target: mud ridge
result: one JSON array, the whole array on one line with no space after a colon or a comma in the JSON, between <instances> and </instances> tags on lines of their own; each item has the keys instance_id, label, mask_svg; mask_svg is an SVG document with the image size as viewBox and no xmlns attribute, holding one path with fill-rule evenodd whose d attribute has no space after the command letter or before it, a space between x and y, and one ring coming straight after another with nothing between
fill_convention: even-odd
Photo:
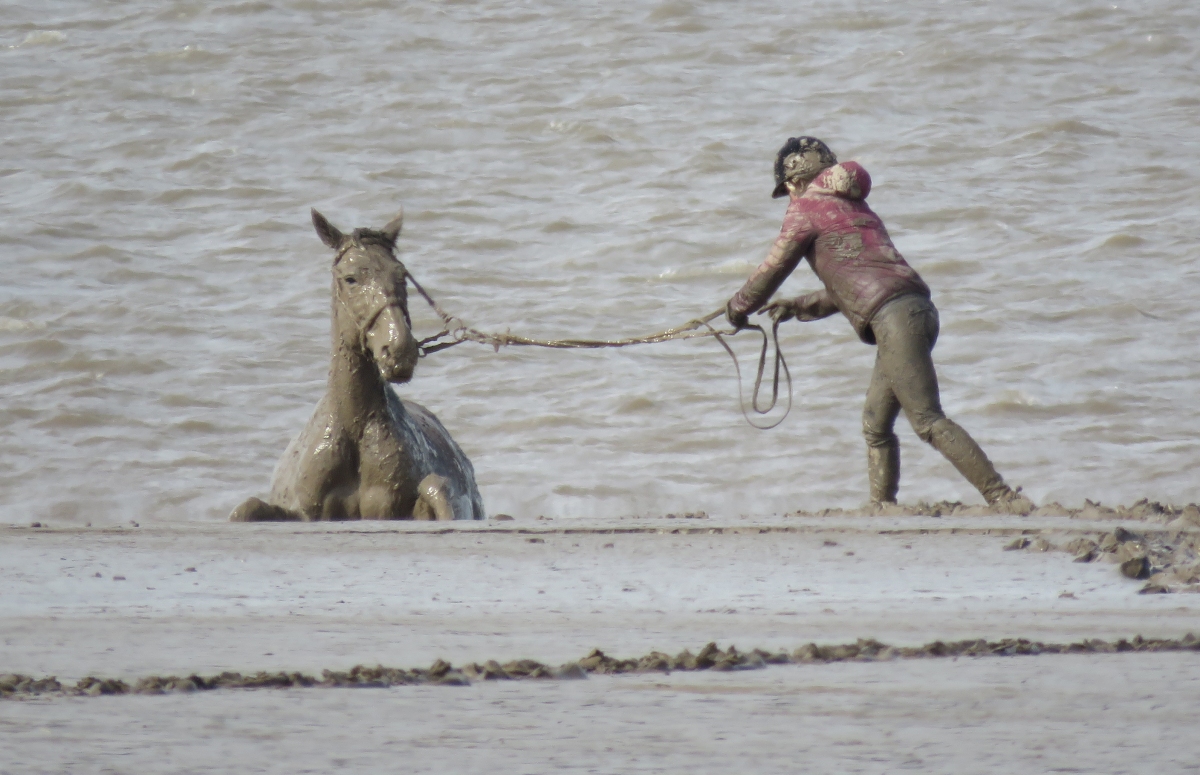
<instances>
[{"instance_id":1,"label":"mud ridge","mask_svg":"<svg viewBox=\"0 0 1200 775\"><path fill-rule=\"evenodd\" d=\"M798 510L785 513L784 517L818 518L823 517L923 516L930 517L1019 516L1056 517L1095 521L1114 520L1160 523L1168 529L1200 529L1200 504L1190 503L1180 507L1142 498L1130 506L1109 507L1086 499L1082 508L1068 508L1054 501L1031 509L1019 503L990 506L966 504L958 501L920 502L913 504L876 504L852 509L830 508L812 511ZM414 530L409 522L404 528L357 530L350 527L356 520L337 521L338 528L327 532L347 535L360 534L452 535L470 532L474 534L564 534L568 535L641 534L669 533L673 534L736 533L746 530L768 533L813 532L811 525L802 528L786 525L747 527L726 526L720 527L694 526L672 528L642 525L615 527L502 526L498 523L515 522L514 516L499 514L467 526L441 526ZM53 527L48 523L39 521L24 525L11 524L3 527L13 531L36 530L40 532L84 532L84 527ZM707 512L699 511L693 513L634 516L630 519L709 520ZM85 531L90 534L127 535L131 532L124 524L92 528L90 522ZM273 523L293 534L313 535L321 532L310 525L303 532L288 528L291 523ZM142 528L140 532L155 533L164 528ZM553 522L552 518L538 517L536 521ZM930 532L926 527L912 532ZM992 533L1002 532L991 528Z\"/></svg>"},{"instance_id":2,"label":"mud ridge","mask_svg":"<svg viewBox=\"0 0 1200 775\"><path fill-rule=\"evenodd\" d=\"M1016 656L1050 654L1121 653L1200 651L1200 638L1190 633L1179 639L1148 639L1138 636L1113 642L1096 639L1060 644L1011 638L995 641L979 639L948 642L936 641L917 647L894 647L869 638L851 644L835 645L804 644L793 651L770 652L759 649L743 653L732 645L724 651L711 641L694 655L687 649L674 656L656 651L636 659L616 659L595 648L581 660L554 667L531 659L517 660L502 664L492 660L456 668L439 658L430 668L408 669L358 665L347 671L323 671L320 678L296 672L259 673L248 675L230 671L211 676L148 676L131 684L121 679L88 676L67 687L53 676L37 678L19 674L0 675L0 699L22 699L37 696L91 696L205 691L220 689L249 689L326 687L331 688L382 688L406 685L464 686L476 681L542 679L582 679L591 674L607 675L683 671L725 671L763 669L768 665L958 657Z\"/></svg>"}]
</instances>

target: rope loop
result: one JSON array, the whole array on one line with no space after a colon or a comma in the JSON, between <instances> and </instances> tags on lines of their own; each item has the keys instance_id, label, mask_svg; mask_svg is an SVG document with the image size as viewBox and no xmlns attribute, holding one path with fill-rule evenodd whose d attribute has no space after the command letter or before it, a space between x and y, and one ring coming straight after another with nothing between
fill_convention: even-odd
<instances>
[{"instance_id":1,"label":"rope loop","mask_svg":"<svg viewBox=\"0 0 1200 775\"><path fill-rule=\"evenodd\" d=\"M781 321L774 321L769 338L762 325L748 324L743 328L756 330L761 334L763 339L758 362L751 403L751 408L757 415L765 415L771 412L778 403L781 371L786 380L788 400L784 413L776 420L763 425L755 422L746 408L742 384L743 380L738 358L725 339L727 332L720 332L712 329L715 338L730 356L734 366L737 378L739 407L747 423L759 430L768 430L776 427L782 423L790 413L793 405L793 384L791 376L778 341L778 329ZM759 398L771 341L773 341L775 354L772 384L772 395L770 403L764 407L760 407Z\"/></svg>"}]
</instances>

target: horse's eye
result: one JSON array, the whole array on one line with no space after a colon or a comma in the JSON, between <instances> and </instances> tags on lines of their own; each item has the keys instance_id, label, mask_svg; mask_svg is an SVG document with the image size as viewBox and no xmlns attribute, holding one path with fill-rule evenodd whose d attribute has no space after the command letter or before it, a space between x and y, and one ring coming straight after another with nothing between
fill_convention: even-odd
<instances>
[{"instance_id":1,"label":"horse's eye","mask_svg":"<svg viewBox=\"0 0 1200 775\"><path fill-rule=\"evenodd\" d=\"M357 279L352 276L348 276L343 279L347 284L352 285L357 283Z\"/></svg>"}]
</instances>

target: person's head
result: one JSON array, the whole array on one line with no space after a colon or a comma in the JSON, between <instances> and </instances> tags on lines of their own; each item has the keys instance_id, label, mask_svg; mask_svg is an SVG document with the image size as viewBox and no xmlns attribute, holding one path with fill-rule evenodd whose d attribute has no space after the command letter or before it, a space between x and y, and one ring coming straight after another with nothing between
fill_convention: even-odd
<instances>
[{"instance_id":1,"label":"person's head","mask_svg":"<svg viewBox=\"0 0 1200 775\"><path fill-rule=\"evenodd\" d=\"M821 171L837 164L837 158L825 143L816 138L808 136L790 137L777 154L774 169L776 187L772 193L773 198L779 198L795 191L801 192Z\"/></svg>"}]
</instances>

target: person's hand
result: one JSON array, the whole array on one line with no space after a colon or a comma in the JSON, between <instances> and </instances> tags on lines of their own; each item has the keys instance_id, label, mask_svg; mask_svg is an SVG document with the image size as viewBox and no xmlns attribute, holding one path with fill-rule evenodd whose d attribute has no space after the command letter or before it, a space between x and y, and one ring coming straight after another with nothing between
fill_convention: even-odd
<instances>
[{"instance_id":1,"label":"person's hand","mask_svg":"<svg viewBox=\"0 0 1200 775\"><path fill-rule=\"evenodd\" d=\"M772 320L777 324L793 319L799 322L806 322L818 320L834 314L837 310L836 306L828 302L827 294L823 291L805 294L792 299L783 299L773 302L762 309L759 314L769 314Z\"/></svg>"},{"instance_id":2,"label":"person's hand","mask_svg":"<svg viewBox=\"0 0 1200 775\"><path fill-rule=\"evenodd\" d=\"M748 319L745 313L737 311L732 307L732 300L726 305L725 314L726 319L735 330L740 330L748 325Z\"/></svg>"},{"instance_id":3,"label":"person's hand","mask_svg":"<svg viewBox=\"0 0 1200 775\"><path fill-rule=\"evenodd\" d=\"M798 307L795 300L788 299L772 302L762 309L759 314L768 314L773 322L777 324L788 321L800 315L801 311Z\"/></svg>"}]
</instances>

